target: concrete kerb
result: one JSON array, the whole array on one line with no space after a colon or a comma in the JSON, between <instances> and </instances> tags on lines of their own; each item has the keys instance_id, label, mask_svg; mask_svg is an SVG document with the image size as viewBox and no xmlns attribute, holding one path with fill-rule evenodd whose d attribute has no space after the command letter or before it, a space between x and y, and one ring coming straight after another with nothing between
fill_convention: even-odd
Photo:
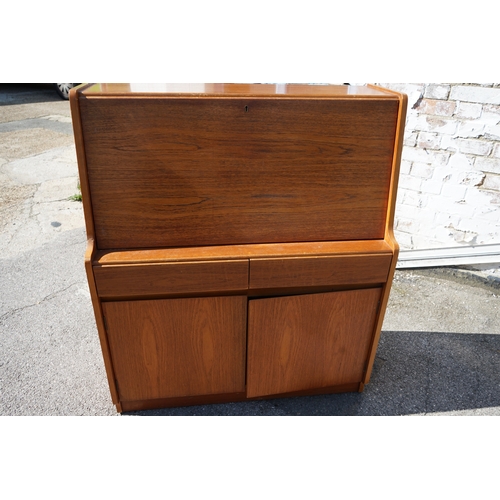
<instances>
[{"instance_id":1,"label":"concrete kerb","mask_svg":"<svg viewBox=\"0 0 500 500\"><path fill-rule=\"evenodd\" d=\"M439 277L457 282L457 283L466 284L470 286L478 286L490 288L496 290L500 290L500 277L495 276L487 272L470 269L466 267L459 267L448 266L444 267L422 268L406 268L404 269L423 276L430 276Z\"/></svg>"}]
</instances>

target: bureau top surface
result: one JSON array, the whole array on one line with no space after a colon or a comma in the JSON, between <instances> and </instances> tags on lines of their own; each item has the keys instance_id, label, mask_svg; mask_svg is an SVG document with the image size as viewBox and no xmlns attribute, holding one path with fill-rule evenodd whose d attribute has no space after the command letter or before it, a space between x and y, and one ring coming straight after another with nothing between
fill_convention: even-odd
<instances>
[{"instance_id":1,"label":"bureau top surface","mask_svg":"<svg viewBox=\"0 0 500 500\"><path fill-rule=\"evenodd\" d=\"M86 97L147 96L179 96L202 97L253 97L298 98L302 97L331 99L340 98L371 98L398 99L397 95L384 89L364 86L338 85L290 84L258 84L184 83L98 83L94 84L87 84L78 89L79 94Z\"/></svg>"}]
</instances>

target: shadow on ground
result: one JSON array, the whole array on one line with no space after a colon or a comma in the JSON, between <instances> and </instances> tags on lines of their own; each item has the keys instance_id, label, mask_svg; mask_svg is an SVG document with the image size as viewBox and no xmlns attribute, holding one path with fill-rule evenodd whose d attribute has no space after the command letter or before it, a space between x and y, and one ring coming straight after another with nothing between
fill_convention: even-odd
<instances>
[{"instance_id":1,"label":"shadow on ground","mask_svg":"<svg viewBox=\"0 0 500 500\"><path fill-rule=\"evenodd\" d=\"M0 83L0 105L9 105L35 103L41 102L60 101L62 100L57 93L52 83Z\"/></svg>"},{"instance_id":2,"label":"shadow on ground","mask_svg":"<svg viewBox=\"0 0 500 500\"><path fill-rule=\"evenodd\" d=\"M423 332L399 332L387 331L382 334L370 383L365 388L364 393L355 393L279 399L215 405L208 405L124 413L123 415L332 415L342 416L371 415L405 415L448 412L477 409L480 415L482 409L500 406L500 379L498 373L500 357L500 335Z\"/></svg>"}]
</instances>

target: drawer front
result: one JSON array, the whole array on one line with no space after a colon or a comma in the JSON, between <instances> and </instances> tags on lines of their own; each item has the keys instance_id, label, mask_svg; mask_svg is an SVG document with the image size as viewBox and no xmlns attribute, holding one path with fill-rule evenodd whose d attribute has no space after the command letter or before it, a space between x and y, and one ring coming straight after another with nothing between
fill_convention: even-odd
<instances>
[{"instance_id":1,"label":"drawer front","mask_svg":"<svg viewBox=\"0 0 500 500\"><path fill-rule=\"evenodd\" d=\"M246 291L248 287L248 260L231 261L147 264L128 265L100 266L94 266L94 273L98 295L105 299L117 299L162 296L185 294L198 294L218 292Z\"/></svg>"},{"instance_id":2,"label":"drawer front","mask_svg":"<svg viewBox=\"0 0 500 500\"><path fill-rule=\"evenodd\" d=\"M301 287L373 284L386 282L392 258L392 254L376 254L374 255L355 255L289 258L277 259L256 259L250 261L250 268L249 289Z\"/></svg>"}]
</instances>

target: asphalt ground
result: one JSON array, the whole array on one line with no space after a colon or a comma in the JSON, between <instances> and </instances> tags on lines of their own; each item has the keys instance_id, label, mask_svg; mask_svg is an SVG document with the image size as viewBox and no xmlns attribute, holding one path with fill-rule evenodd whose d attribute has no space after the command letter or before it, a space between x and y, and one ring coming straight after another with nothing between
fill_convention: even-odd
<instances>
[{"instance_id":1,"label":"asphalt ground","mask_svg":"<svg viewBox=\"0 0 500 500\"><path fill-rule=\"evenodd\" d=\"M80 415L119 416L111 402L83 264L86 241L81 203L70 198L77 193L78 176L68 101L61 101L49 84L0 84L0 415ZM327 415L332 416L421 415L500 415L500 289L496 280L489 280L487 271L481 278L465 270L441 268L437 269L397 271L391 294L371 380L362 394L355 393L281 399L132 412L125 415Z\"/></svg>"}]
</instances>

